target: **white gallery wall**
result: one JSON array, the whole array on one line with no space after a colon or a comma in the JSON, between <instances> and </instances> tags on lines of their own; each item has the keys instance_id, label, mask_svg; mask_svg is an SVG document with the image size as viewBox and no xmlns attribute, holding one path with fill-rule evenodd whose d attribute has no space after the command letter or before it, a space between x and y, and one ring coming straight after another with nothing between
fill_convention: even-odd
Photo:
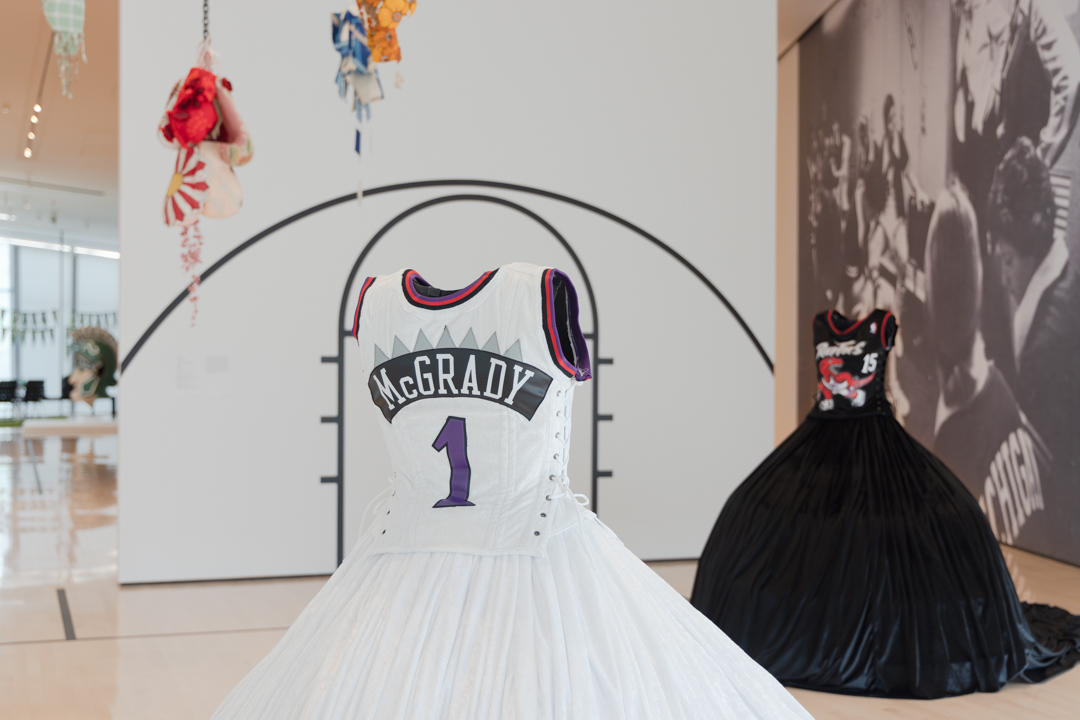
<instances>
[{"instance_id":1,"label":"white gallery wall","mask_svg":"<svg viewBox=\"0 0 1080 720\"><path fill-rule=\"evenodd\" d=\"M320 212L271 235L230 261L200 288L197 320L185 302L152 333L122 376L119 477L121 582L142 582L327 573L336 567L337 487L319 479L337 474L336 426L320 419L337 414L337 365L321 360L338 354L339 312L348 274L366 242L397 214L430 198L459 194L499 196L540 215L563 235L581 260L596 297L601 355L615 362L599 367L599 411L614 418L599 425L599 458L598 515L643 559L697 557L728 493L773 447L773 381L767 367L728 312L703 284L668 255L613 221L551 199L511 191L461 187L420 189L378 195ZM291 214L357 189L418 180L471 178L547 189L598 206L644 228L685 256L725 293L772 355L775 325L776 9L772 2L693 3L675 28L652 3L521 3L423 0L398 29L404 61L379 68L388 98L373 106L360 162L352 151L355 120L337 95L329 16L337 2L239 1L210 7L213 41L255 145L254 160L236 171L246 193L242 212L227 220L203 219L205 268L243 241ZM191 66L201 34L201 3L121 2L120 208L122 356L188 282L179 267L179 233L162 225L162 204L175 156L154 135L169 89ZM402 221L370 252L359 278L412 266L437 287L457 288L499 264L518 259L567 270L583 295L583 328L594 330L582 278L567 251L538 223L506 206L464 200L431 207ZM375 412L348 341L345 345L345 551L355 542L365 507L390 475ZM577 395L572 474L576 491L590 493L592 387L587 383ZM349 316L360 287L356 282L345 295Z\"/></svg>"},{"instance_id":2,"label":"white gallery wall","mask_svg":"<svg viewBox=\"0 0 1080 720\"><path fill-rule=\"evenodd\" d=\"M777 446L799 425L798 369L799 329L807 324L798 314L798 185L799 179L798 120L799 44L795 42L777 61L777 110L776 275L776 307L774 389L775 393L774 435Z\"/></svg>"}]
</instances>

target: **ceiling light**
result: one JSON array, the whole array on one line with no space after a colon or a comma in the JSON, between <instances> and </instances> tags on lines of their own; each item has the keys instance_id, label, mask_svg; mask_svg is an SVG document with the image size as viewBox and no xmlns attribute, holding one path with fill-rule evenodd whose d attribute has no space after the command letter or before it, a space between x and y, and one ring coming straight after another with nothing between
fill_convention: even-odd
<instances>
[{"instance_id":1,"label":"ceiling light","mask_svg":"<svg viewBox=\"0 0 1080 720\"><path fill-rule=\"evenodd\" d=\"M24 204L24 209L28 210L31 209L31 205L29 201L25 201Z\"/></svg>"},{"instance_id":2,"label":"ceiling light","mask_svg":"<svg viewBox=\"0 0 1080 720\"><path fill-rule=\"evenodd\" d=\"M34 111L37 112L41 112L42 110L41 106L39 104L35 104L34 107Z\"/></svg>"},{"instance_id":3,"label":"ceiling light","mask_svg":"<svg viewBox=\"0 0 1080 720\"><path fill-rule=\"evenodd\" d=\"M36 124L37 122L38 124L38 118L36 115L32 115L30 119L32 123Z\"/></svg>"},{"instance_id":4,"label":"ceiling light","mask_svg":"<svg viewBox=\"0 0 1080 720\"><path fill-rule=\"evenodd\" d=\"M12 214L4 213L0 213L0 220L11 221L16 221L16 216Z\"/></svg>"},{"instance_id":5,"label":"ceiling light","mask_svg":"<svg viewBox=\"0 0 1080 720\"><path fill-rule=\"evenodd\" d=\"M33 157L32 156L32 152L31 148L28 147L24 149L24 157L29 158Z\"/></svg>"},{"instance_id":6,"label":"ceiling light","mask_svg":"<svg viewBox=\"0 0 1080 720\"><path fill-rule=\"evenodd\" d=\"M34 132L32 131L31 130L28 134L28 138L32 140L36 137Z\"/></svg>"}]
</instances>

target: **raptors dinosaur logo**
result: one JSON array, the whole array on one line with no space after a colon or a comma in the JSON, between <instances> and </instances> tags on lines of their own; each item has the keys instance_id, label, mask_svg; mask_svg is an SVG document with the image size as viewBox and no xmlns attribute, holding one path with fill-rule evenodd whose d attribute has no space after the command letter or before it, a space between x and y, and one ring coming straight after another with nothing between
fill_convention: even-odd
<instances>
[{"instance_id":1,"label":"raptors dinosaur logo","mask_svg":"<svg viewBox=\"0 0 1080 720\"><path fill-rule=\"evenodd\" d=\"M833 397L837 395L848 399L852 407L862 407L866 400L866 392L860 388L870 383L874 378L877 372L872 372L868 375L863 377L857 377L846 371L839 371L843 366L843 361L837 357L828 357L819 362L819 370L821 377L818 388L821 399L820 406L822 410L833 409Z\"/></svg>"}]
</instances>

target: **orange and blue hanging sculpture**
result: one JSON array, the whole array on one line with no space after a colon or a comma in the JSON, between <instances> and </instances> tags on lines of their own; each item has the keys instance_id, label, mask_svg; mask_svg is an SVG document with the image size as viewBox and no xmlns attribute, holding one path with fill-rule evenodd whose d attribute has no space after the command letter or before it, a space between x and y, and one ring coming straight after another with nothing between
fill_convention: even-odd
<instances>
[{"instance_id":1,"label":"orange and blue hanging sculpture","mask_svg":"<svg viewBox=\"0 0 1080 720\"><path fill-rule=\"evenodd\" d=\"M242 205L243 193L233 168L247 163L254 153L251 138L232 100L232 86L228 79L215 75L216 55L210 45L208 26L208 2L204 0L204 39L200 46L196 64L184 79L174 85L158 128L159 136L166 146L177 151L174 172L167 190L164 205L164 219L167 226L181 228L181 264L183 271L191 277L188 299L192 304L192 323L197 315L199 272L203 242L199 221L201 217L226 218L236 214Z\"/></svg>"},{"instance_id":2,"label":"orange and blue hanging sculpture","mask_svg":"<svg viewBox=\"0 0 1080 720\"><path fill-rule=\"evenodd\" d=\"M415 11L416 0L378 0L372 3L361 0L356 7L331 15L333 45L341 57L336 80L340 96L345 100L352 88L352 106L358 120L370 119L370 104L384 98L383 88L376 68L377 63L400 61L401 53L397 36L397 28L402 19ZM359 128L355 132L354 150L359 155L361 146L361 132Z\"/></svg>"},{"instance_id":3,"label":"orange and blue hanging sculpture","mask_svg":"<svg viewBox=\"0 0 1080 720\"><path fill-rule=\"evenodd\" d=\"M366 18L368 39L372 54L372 58L375 63L401 61L401 55L397 37L397 28L402 19L415 11L416 5L415 0L383 0L371 3L363 0L363 8Z\"/></svg>"}]
</instances>

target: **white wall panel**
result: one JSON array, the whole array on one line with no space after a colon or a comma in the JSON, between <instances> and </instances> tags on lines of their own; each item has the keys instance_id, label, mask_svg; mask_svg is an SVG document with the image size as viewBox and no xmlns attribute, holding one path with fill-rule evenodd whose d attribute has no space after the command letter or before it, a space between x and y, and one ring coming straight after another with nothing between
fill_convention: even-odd
<instances>
[{"instance_id":1,"label":"white wall panel","mask_svg":"<svg viewBox=\"0 0 1080 720\"><path fill-rule=\"evenodd\" d=\"M799 180L798 119L799 46L795 44L777 63L778 84L777 171L776 295L775 420L774 431L776 444L781 442L799 425L798 368L798 331L805 321L798 313L798 184Z\"/></svg>"}]
</instances>

